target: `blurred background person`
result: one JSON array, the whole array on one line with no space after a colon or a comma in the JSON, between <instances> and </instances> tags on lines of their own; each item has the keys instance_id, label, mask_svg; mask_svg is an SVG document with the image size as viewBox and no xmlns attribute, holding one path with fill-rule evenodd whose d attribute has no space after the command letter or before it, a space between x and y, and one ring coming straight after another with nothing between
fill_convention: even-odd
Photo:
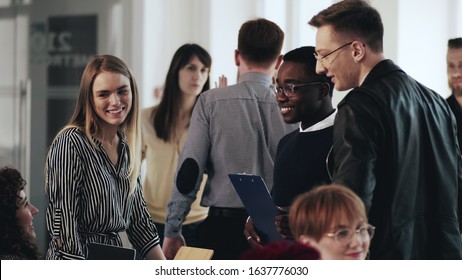
<instances>
[{"instance_id":1,"label":"blurred background person","mask_svg":"<svg viewBox=\"0 0 462 280\"><path fill-rule=\"evenodd\" d=\"M137 251L138 258L157 259L164 259L158 234L149 214L142 193L140 173L141 159L141 131L139 117L139 96L136 81L127 65L117 57L110 55L96 55L88 62L82 76L79 95L74 113L69 122L56 136L50 147L46 162L46 190L49 201L46 215L47 227L51 238L46 259L85 259L87 255L87 244L93 242L122 247L123 243L119 233L125 230L131 243Z\"/></svg>"},{"instance_id":2,"label":"blurred background person","mask_svg":"<svg viewBox=\"0 0 462 280\"><path fill-rule=\"evenodd\" d=\"M235 63L238 68L239 76L237 84L231 86L209 90L200 95L191 117L190 130L175 173L175 183L168 209L163 249L168 259L173 258L178 250L184 243L181 232L182 223L197 195L205 171L208 178L201 203L209 207L207 218L199 225L197 246L215 250L213 259L238 259L249 246L242 233L248 215L228 176L231 173L250 173L262 176L271 189L273 166L278 140L293 128L284 123L278 109L276 101L270 90L272 78L282 59L281 51L285 34L276 23L260 18L242 23L238 37L238 46L234 54Z\"/></svg>"},{"instance_id":3,"label":"blurred background person","mask_svg":"<svg viewBox=\"0 0 462 280\"><path fill-rule=\"evenodd\" d=\"M26 183L18 170L10 167L3 167L0 171L0 259L5 260L39 259L40 257L35 241L36 235L33 223L34 216L40 211L35 206L30 203L24 190Z\"/></svg>"},{"instance_id":4,"label":"blurred background person","mask_svg":"<svg viewBox=\"0 0 462 280\"><path fill-rule=\"evenodd\" d=\"M328 260L364 260L368 255L370 243L373 236L375 228L368 223L364 205L360 198L351 190L341 185L324 185L315 188L310 191L303 194L299 195L290 208L289 217L289 222L292 233L296 241L311 246L320 252L321 259Z\"/></svg>"},{"instance_id":5,"label":"blurred background person","mask_svg":"<svg viewBox=\"0 0 462 280\"><path fill-rule=\"evenodd\" d=\"M166 77L160 103L154 106L143 109L141 114L142 144L143 158L146 162L146 174L143 185L144 195L148 210L157 228L162 245L163 239L167 208L167 204L171 196L174 183L174 173L177 167L178 158L188 134L190 120L193 109L199 94L210 89L210 72L212 60L208 52L197 44L184 44L175 52ZM182 227L182 233L188 246L196 246L196 229L200 222L206 219L208 208L199 206L207 176L204 174L196 200L192 203L190 212L186 217ZM223 77L220 77L220 84L222 84Z\"/></svg>"},{"instance_id":6,"label":"blurred background person","mask_svg":"<svg viewBox=\"0 0 462 280\"><path fill-rule=\"evenodd\" d=\"M457 125L457 132L459 147L459 152L462 147L462 38L454 38L448 40L447 61L447 75L449 88L451 89L451 95L446 99L456 119Z\"/></svg>"}]
</instances>

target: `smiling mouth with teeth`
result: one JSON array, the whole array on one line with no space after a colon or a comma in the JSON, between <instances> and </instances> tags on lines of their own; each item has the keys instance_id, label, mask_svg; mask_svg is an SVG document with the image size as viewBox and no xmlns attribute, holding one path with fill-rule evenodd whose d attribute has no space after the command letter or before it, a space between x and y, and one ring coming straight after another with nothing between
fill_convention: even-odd
<instances>
[{"instance_id":1,"label":"smiling mouth with teeth","mask_svg":"<svg viewBox=\"0 0 462 280\"><path fill-rule=\"evenodd\" d=\"M281 107L281 112L284 113L288 112L294 109L292 108L294 107L283 107L282 109Z\"/></svg>"},{"instance_id":2,"label":"smiling mouth with teeth","mask_svg":"<svg viewBox=\"0 0 462 280\"><path fill-rule=\"evenodd\" d=\"M122 108L118 108L120 109L108 110L109 113L113 114L117 114L121 112L122 110Z\"/></svg>"}]
</instances>

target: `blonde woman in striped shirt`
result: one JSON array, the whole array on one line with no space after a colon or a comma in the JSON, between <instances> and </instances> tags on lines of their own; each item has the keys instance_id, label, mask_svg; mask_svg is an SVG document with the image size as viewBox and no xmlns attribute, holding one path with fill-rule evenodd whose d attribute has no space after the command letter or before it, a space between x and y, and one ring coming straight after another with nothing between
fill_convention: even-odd
<instances>
[{"instance_id":1,"label":"blonde woman in striped shirt","mask_svg":"<svg viewBox=\"0 0 462 280\"><path fill-rule=\"evenodd\" d=\"M118 246L123 246L118 232L126 231L129 239L139 254L139 258L156 259L165 259L159 244L159 236L147 210L140 183L141 141L139 123L139 96L135 80L126 64L118 58L110 55L98 55L91 59L84 71L81 82L79 95L74 113L68 125L59 132L51 145L46 162L46 190L49 201L46 215L47 227L51 238L46 259L85 259L87 255L87 243L95 242Z\"/></svg>"}]
</instances>

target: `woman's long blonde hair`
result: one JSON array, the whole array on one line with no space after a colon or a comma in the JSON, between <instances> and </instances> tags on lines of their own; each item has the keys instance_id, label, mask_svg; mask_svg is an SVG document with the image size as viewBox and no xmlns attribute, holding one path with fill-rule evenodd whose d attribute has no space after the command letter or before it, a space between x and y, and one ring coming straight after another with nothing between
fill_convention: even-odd
<instances>
[{"instance_id":1,"label":"woman's long blonde hair","mask_svg":"<svg viewBox=\"0 0 462 280\"><path fill-rule=\"evenodd\" d=\"M129 78L132 95L132 107L124 122L119 126L119 131L126 140L129 148L129 158L130 162L129 167L130 181L130 194L135 190L140 172L141 162L141 131L139 121L139 107L140 99L136 81L127 65L120 59L111 55L95 55L88 63L83 73L80 85L80 89L74 113L69 122L58 134L67 129L72 127L76 127L84 131L91 144L95 146L92 136L97 134L100 129L100 120L95 110L93 98L93 84L96 77L103 71L111 72L121 74Z\"/></svg>"}]
</instances>

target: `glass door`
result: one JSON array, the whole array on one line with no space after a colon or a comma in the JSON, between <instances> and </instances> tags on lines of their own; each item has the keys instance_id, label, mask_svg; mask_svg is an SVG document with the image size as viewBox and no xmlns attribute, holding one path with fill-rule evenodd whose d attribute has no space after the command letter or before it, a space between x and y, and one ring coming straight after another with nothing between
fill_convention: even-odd
<instances>
[{"instance_id":1,"label":"glass door","mask_svg":"<svg viewBox=\"0 0 462 280\"><path fill-rule=\"evenodd\" d=\"M29 7L32 0L0 0L0 63L1 67L0 86L0 166L10 165L19 170L27 182L29 178L29 166L28 162L29 154L28 132L30 131L30 122L28 115L30 104L30 82L28 78L28 53Z\"/></svg>"}]
</instances>

